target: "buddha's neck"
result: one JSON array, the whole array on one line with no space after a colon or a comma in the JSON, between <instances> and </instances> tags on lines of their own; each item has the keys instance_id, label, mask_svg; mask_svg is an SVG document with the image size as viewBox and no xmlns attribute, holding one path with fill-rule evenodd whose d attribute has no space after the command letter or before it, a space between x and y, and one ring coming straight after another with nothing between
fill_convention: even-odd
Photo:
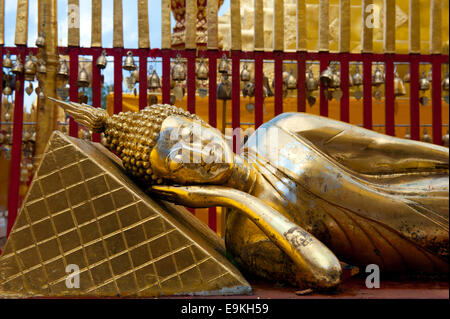
<instances>
[{"instance_id":1,"label":"buddha's neck","mask_svg":"<svg viewBox=\"0 0 450 319\"><path fill-rule=\"evenodd\" d=\"M225 185L229 187L243 191L249 193L251 192L253 188L256 181L257 171L253 167L246 159L240 156L235 154L233 167L232 172Z\"/></svg>"}]
</instances>

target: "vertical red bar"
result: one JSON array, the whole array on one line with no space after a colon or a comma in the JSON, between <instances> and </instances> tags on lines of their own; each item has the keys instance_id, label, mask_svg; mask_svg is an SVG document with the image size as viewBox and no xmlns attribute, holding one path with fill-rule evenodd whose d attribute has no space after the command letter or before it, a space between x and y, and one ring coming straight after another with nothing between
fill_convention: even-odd
<instances>
[{"instance_id":1,"label":"vertical red bar","mask_svg":"<svg viewBox=\"0 0 450 319\"><path fill-rule=\"evenodd\" d=\"M209 124L214 127L217 127L217 51L208 51L209 71ZM217 212L216 207L210 207L208 210L208 224L211 229L215 232L217 231Z\"/></svg>"},{"instance_id":2,"label":"vertical red bar","mask_svg":"<svg viewBox=\"0 0 450 319\"><path fill-rule=\"evenodd\" d=\"M190 113L195 114L195 107L196 85L196 60L195 62L196 56L196 51L194 50L188 50L187 52L186 50L187 56L187 108Z\"/></svg>"},{"instance_id":3,"label":"vertical red bar","mask_svg":"<svg viewBox=\"0 0 450 319\"><path fill-rule=\"evenodd\" d=\"M436 54L432 56L432 123L433 139L433 143L438 145L442 145L442 113L441 80L441 55Z\"/></svg>"},{"instance_id":4,"label":"vertical red bar","mask_svg":"<svg viewBox=\"0 0 450 319\"><path fill-rule=\"evenodd\" d=\"M1 97L3 90L3 54L3 46L0 46L0 97ZM2 113L2 102L0 99L0 116ZM0 132L1 130L1 122L0 124ZM1 254L1 249L0 252ZM1 119L1 115L0 117Z\"/></svg>"},{"instance_id":5,"label":"vertical red bar","mask_svg":"<svg viewBox=\"0 0 450 319\"><path fill-rule=\"evenodd\" d=\"M240 153L240 132L236 129L240 128L240 51L232 51L232 117L233 139L233 151L236 153Z\"/></svg>"},{"instance_id":6,"label":"vertical red bar","mask_svg":"<svg viewBox=\"0 0 450 319\"><path fill-rule=\"evenodd\" d=\"M101 52L101 49L95 49L92 56L92 84L91 82L92 90L92 102L94 107L102 108L101 107L101 90L102 86L101 79L101 73L100 69L96 66L96 61L99 56ZM92 141L96 142L100 142L101 138L99 133L93 133L92 136Z\"/></svg>"},{"instance_id":7,"label":"vertical red bar","mask_svg":"<svg viewBox=\"0 0 450 319\"><path fill-rule=\"evenodd\" d=\"M412 140L420 140L420 115L419 92L419 58L418 54L411 54L410 57L410 110L411 128L410 135Z\"/></svg>"},{"instance_id":8,"label":"vertical red bar","mask_svg":"<svg viewBox=\"0 0 450 319\"><path fill-rule=\"evenodd\" d=\"M394 86L394 67L393 58L392 54L386 54L385 67L385 133L391 136L395 136L395 107Z\"/></svg>"},{"instance_id":9,"label":"vertical red bar","mask_svg":"<svg viewBox=\"0 0 450 319\"><path fill-rule=\"evenodd\" d=\"M7 236L8 236L14 224L17 214L19 202L20 174L20 167L22 156L22 142L23 118L24 85L25 85L23 72L20 75L16 76L16 83L20 84L15 86L15 98L13 122L13 130L11 154L10 167L10 178L8 192L8 208L7 231ZM24 64L25 52L25 48L22 47L17 49Z\"/></svg>"},{"instance_id":10,"label":"vertical red bar","mask_svg":"<svg viewBox=\"0 0 450 319\"><path fill-rule=\"evenodd\" d=\"M283 61L282 56L280 52L276 52L275 55L275 64L274 68L275 78L275 88L274 86L275 92L274 91L275 96L274 101L275 105L274 106L274 115L276 116L282 113L283 111Z\"/></svg>"},{"instance_id":11,"label":"vertical red bar","mask_svg":"<svg viewBox=\"0 0 450 319\"><path fill-rule=\"evenodd\" d=\"M325 87L321 85L320 88L320 115L323 116L328 117L328 99L325 94ZM326 52L320 52L319 54L320 70L320 75L328 66L329 61Z\"/></svg>"},{"instance_id":12,"label":"vertical red bar","mask_svg":"<svg viewBox=\"0 0 450 319\"><path fill-rule=\"evenodd\" d=\"M164 104L170 104L170 95L171 75L170 61L171 59L170 54L170 50L162 50L162 100Z\"/></svg>"},{"instance_id":13,"label":"vertical red bar","mask_svg":"<svg viewBox=\"0 0 450 319\"><path fill-rule=\"evenodd\" d=\"M263 92L263 83L264 79L263 72L263 52L255 52L255 66L254 73L255 89L254 93L255 103L255 129L256 129L263 124L263 105L264 101Z\"/></svg>"},{"instance_id":14,"label":"vertical red bar","mask_svg":"<svg viewBox=\"0 0 450 319\"><path fill-rule=\"evenodd\" d=\"M340 120L345 122L349 122L349 57L348 53L340 53L341 58L340 63L340 80L341 84L342 96L340 102Z\"/></svg>"},{"instance_id":15,"label":"vertical red bar","mask_svg":"<svg viewBox=\"0 0 450 319\"><path fill-rule=\"evenodd\" d=\"M140 110L146 107L147 105L147 50L145 49L141 49L140 51L139 62L139 108Z\"/></svg>"},{"instance_id":16,"label":"vertical red bar","mask_svg":"<svg viewBox=\"0 0 450 319\"><path fill-rule=\"evenodd\" d=\"M363 127L367 129L372 129L372 122L373 124L372 115L372 61L370 53L362 53L363 61Z\"/></svg>"},{"instance_id":17,"label":"vertical red bar","mask_svg":"<svg viewBox=\"0 0 450 319\"><path fill-rule=\"evenodd\" d=\"M306 112L306 56L305 52L298 52L297 69L297 108L298 112Z\"/></svg>"},{"instance_id":18,"label":"vertical red bar","mask_svg":"<svg viewBox=\"0 0 450 319\"><path fill-rule=\"evenodd\" d=\"M69 97L70 101L78 103L78 87L77 83L78 75L78 52L77 48L69 48L69 59L70 57L69 66ZM71 116L69 119L69 135L73 137L78 137L78 122L77 124Z\"/></svg>"},{"instance_id":19,"label":"vertical red bar","mask_svg":"<svg viewBox=\"0 0 450 319\"><path fill-rule=\"evenodd\" d=\"M122 59L123 55L122 52L122 48L114 48L114 114L120 113L122 110L122 83L123 79L122 68Z\"/></svg>"}]
</instances>

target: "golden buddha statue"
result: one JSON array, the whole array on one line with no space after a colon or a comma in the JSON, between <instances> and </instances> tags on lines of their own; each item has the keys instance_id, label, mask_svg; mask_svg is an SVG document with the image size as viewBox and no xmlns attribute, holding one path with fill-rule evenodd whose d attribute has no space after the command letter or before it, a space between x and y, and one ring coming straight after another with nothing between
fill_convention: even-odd
<instances>
[{"instance_id":1,"label":"golden buddha statue","mask_svg":"<svg viewBox=\"0 0 450 319\"><path fill-rule=\"evenodd\" d=\"M269 279L287 281L297 286L323 289L335 287L340 283L342 272L339 260L362 267L376 263L382 272L412 272L448 274L449 151L446 147L388 136L335 120L304 113L284 113L261 126L248 138L239 155L234 153L221 133L194 115L172 105L153 105L137 113L123 113L109 117L106 111L79 104L54 100L81 124L96 132L105 132L106 146L121 158L125 169L142 187L166 200L192 207L225 206L231 208L227 213L225 240L227 250L244 270Z\"/></svg>"}]
</instances>

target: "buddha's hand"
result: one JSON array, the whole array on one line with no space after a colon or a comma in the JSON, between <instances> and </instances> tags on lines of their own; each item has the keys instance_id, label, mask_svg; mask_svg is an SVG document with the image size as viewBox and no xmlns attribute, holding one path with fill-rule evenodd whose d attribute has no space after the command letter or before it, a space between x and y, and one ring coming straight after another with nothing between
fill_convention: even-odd
<instances>
[{"instance_id":1,"label":"buddha's hand","mask_svg":"<svg viewBox=\"0 0 450 319\"><path fill-rule=\"evenodd\" d=\"M339 261L329 249L318 240L306 231L286 218L281 214L255 197L239 190L221 186L152 186L149 191L168 201L194 208L203 208L217 206L224 206L236 209L256 224L267 236L276 245L289 256L298 269L296 275L299 281L304 283L313 288L323 289L335 287L340 283L342 272Z\"/></svg>"}]
</instances>

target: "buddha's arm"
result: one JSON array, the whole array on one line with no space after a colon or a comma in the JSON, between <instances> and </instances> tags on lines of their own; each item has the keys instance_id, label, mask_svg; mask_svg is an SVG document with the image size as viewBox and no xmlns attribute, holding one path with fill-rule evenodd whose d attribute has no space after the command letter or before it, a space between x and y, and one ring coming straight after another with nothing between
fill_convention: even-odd
<instances>
[{"instance_id":1,"label":"buddha's arm","mask_svg":"<svg viewBox=\"0 0 450 319\"><path fill-rule=\"evenodd\" d=\"M329 288L339 284L341 276L341 268L338 260L332 252L318 240L307 232L261 201L257 198L239 190L221 186L188 186L184 187L164 186L153 186L151 191L160 195L165 199L190 207L203 208L217 206L224 206L237 209L256 224L277 246L289 256L299 270L298 275L300 280L306 282L315 287L322 288Z\"/></svg>"},{"instance_id":2,"label":"buddha's arm","mask_svg":"<svg viewBox=\"0 0 450 319\"><path fill-rule=\"evenodd\" d=\"M447 148L427 143L393 137L382 134L353 125L323 117L301 113L290 113L278 121L276 125L285 130L299 137L307 140L317 148L343 165L359 173L371 175L434 171L438 170L447 171L449 164L449 152Z\"/></svg>"}]
</instances>

